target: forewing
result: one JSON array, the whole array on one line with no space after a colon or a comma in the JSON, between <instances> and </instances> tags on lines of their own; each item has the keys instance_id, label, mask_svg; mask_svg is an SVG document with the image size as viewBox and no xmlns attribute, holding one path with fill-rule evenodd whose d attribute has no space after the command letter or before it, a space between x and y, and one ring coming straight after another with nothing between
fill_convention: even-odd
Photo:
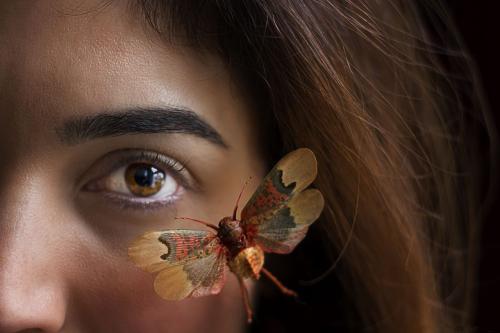
<instances>
[{"instance_id":1,"label":"forewing","mask_svg":"<svg viewBox=\"0 0 500 333\"><path fill-rule=\"evenodd\" d=\"M136 265L149 272L160 272L154 280L154 290L163 298L169 300L178 300L189 296L194 297L212 294L217 294L221 290L225 280L225 257L223 249L216 235L208 231L186 230L169 230L165 231L151 232L146 233L133 242L129 248L129 256Z\"/></svg>"},{"instance_id":2,"label":"forewing","mask_svg":"<svg viewBox=\"0 0 500 333\"><path fill-rule=\"evenodd\" d=\"M280 160L264 179L262 183L242 211L241 218L243 227L250 242L260 245L266 252L289 253L304 238L309 225L317 219L323 208L324 202L322 195L318 190L303 190L312 183L317 174L317 163L313 152L306 148L301 148L290 153Z\"/></svg>"},{"instance_id":3,"label":"forewing","mask_svg":"<svg viewBox=\"0 0 500 333\"><path fill-rule=\"evenodd\" d=\"M313 152L309 149L305 148L300 148L288 154L280 160L268 174L241 212L241 220L244 224L250 218L265 212L279 209L296 194L300 192L312 183L317 174L317 162Z\"/></svg>"},{"instance_id":4,"label":"forewing","mask_svg":"<svg viewBox=\"0 0 500 333\"><path fill-rule=\"evenodd\" d=\"M320 215L324 205L324 200L322 194L317 189L308 189L297 194L285 205L278 209L272 209L255 216L250 217L246 223L246 229L254 243L262 247L264 251L283 254L290 253L305 236L309 227Z\"/></svg>"}]
</instances>

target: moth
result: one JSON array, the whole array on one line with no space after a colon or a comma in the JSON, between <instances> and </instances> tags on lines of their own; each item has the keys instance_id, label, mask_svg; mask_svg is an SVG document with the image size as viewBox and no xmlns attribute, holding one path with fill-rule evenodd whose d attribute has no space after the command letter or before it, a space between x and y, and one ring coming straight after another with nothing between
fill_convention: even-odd
<instances>
[{"instance_id":1,"label":"moth","mask_svg":"<svg viewBox=\"0 0 500 333\"><path fill-rule=\"evenodd\" d=\"M238 205L242 191L239 195L232 215L222 218L216 226L207 222L189 218L179 218L199 222L212 230L181 230L177 229L147 232L132 242L128 250L129 257L140 268L151 273L158 273L154 281L154 289L158 295L167 300L179 300L190 297L218 294L224 286L227 267L238 278L248 321L252 321L252 312L244 280L250 278L259 280L261 273L267 277L286 295L297 296L295 292L287 288L272 274L264 266L265 252L289 254L305 236L309 226L319 217L324 205L324 198L318 189L305 189L315 180L317 173L317 163L314 153L306 148L300 148L288 154L280 160L266 176L237 218Z\"/></svg>"}]
</instances>

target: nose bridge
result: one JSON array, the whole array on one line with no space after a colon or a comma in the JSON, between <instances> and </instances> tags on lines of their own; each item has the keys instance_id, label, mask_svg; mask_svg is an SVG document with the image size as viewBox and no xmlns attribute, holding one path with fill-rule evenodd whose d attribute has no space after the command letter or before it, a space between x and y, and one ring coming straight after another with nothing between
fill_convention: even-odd
<instances>
[{"instance_id":1,"label":"nose bridge","mask_svg":"<svg viewBox=\"0 0 500 333\"><path fill-rule=\"evenodd\" d=\"M63 266L57 263L55 237L51 229L56 211L50 208L47 204L51 199L39 177L35 177L30 169L22 172L22 168L19 172L9 172L0 179L0 332L14 332L33 328L49 332L57 331L64 321L65 305L64 287L57 268Z\"/></svg>"},{"instance_id":2,"label":"nose bridge","mask_svg":"<svg viewBox=\"0 0 500 333\"><path fill-rule=\"evenodd\" d=\"M41 232L42 224L36 221L49 217L50 211L43 201L49 199L44 191L39 177L33 172L33 168L23 167L20 164L12 165L0 169L1 176L0 179L0 251L3 253L5 247L13 248L28 242L41 241L40 237L44 237L46 233ZM32 233L37 230L37 237ZM20 248L27 249L24 245Z\"/></svg>"},{"instance_id":3,"label":"nose bridge","mask_svg":"<svg viewBox=\"0 0 500 333\"><path fill-rule=\"evenodd\" d=\"M37 210L36 206L40 204L40 197L37 187L39 187L37 178L31 175L29 170L24 169L17 165L10 164L0 170L1 175L0 180L0 250L3 254L1 258L8 258L11 252L6 249L10 247L11 251L15 245L16 248L24 237L32 237L28 231L33 228L36 220Z\"/></svg>"}]
</instances>

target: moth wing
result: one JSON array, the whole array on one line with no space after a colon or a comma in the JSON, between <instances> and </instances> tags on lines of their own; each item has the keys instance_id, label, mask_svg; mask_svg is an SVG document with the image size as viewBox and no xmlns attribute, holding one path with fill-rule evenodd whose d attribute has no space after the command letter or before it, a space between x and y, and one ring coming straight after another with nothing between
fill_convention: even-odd
<instances>
[{"instance_id":1,"label":"moth wing","mask_svg":"<svg viewBox=\"0 0 500 333\"><path fill-rule=\"evenodd\" d=\"M128 249L129 258L139 267L144 270L151 273L157 272L166 268L170 263L161 257L175 258L179 261L187 257L191 250L199 247L211 241L215 235L211 232L194 230L168 230L166 231L160 231L146 232L132 242Z\"/></svg>"},{"instance_id":2,"label":"moth wing","mask_svg":"<svg viewBox=\"0 0 500 333\"><path fill-rule=\"evenodd\" d=\"M300 241L304 238L308 228L319 216L324 206L324 199L320 192L312 189L304 191L314 180L317 174L317 162L314 154L310 149L300 148L288 154L280 160L264 179L262 183L242 211L241 218L243 227L249 240L261 246L266 252L285 253L291 252Z\"/></svg>"},{"instance_id":3,"label":"moth wing","mask_svg":"<svg viewBox=\"0 0 500 333\"><path fill-rule=\"evenodd\" d=\"M207 231L189 230L168 230L145 233L133 242L128 250L129 256L136 265L148 272L159 272L154 281L154 288L158 295L167 300L178 300L188 297L196 297L219 293L225 283L225 256L223 248L215 234Z\"/></svg>"},{"instance_id":4,"label":"moth wing","mask_svg":"<svg viewBox=\"0 0 500 333\"><path fill-rule=\"evenodd\" d=\"M264 251L282 254L290 253L305 236L309 227L319 216L324 206L324 200L321 192L315 189L308 189L297 194L285 205L278 209L272 209L255 216L250 217L246 222L246 229L250 239L261 247Z\"/></svg>"},{"instance_id":5,"label":"moth wing","mask_svg":"<svg viewBox=\"0 0 500 333\"><path fill-rule=\"evenodd\" d=\"M222 289L225 282L225 264L226 262L225 255L215 249L208 255L198 258L185 261L180 264L174 264L161 271L154 280L154 288L156 293L166 300L179 300L188 297L198 297L208 295L218 294Z\"/></svg>"},{"instance_id":6,"label":"moth wing","mask_svg":"<svg viewBox=\"0 0 500 333\"><path fill-rule=\"evenodd\" d=\"M314 153L309 149L305 148L301 148L291 152L281 159L266 176L251 198L241 212L241 220L244 224L251 217L280 208L283 204L291 199L295 194L300 192L310 185L316 177L317 173L317 162Z\"/></svg>"}]
</instances>

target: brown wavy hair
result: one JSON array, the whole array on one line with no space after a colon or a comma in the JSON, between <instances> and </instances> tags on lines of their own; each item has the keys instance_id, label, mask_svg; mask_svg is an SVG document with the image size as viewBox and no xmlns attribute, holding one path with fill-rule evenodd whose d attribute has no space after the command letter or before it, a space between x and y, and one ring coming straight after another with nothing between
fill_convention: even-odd
<instances>
[{"instance_id":1,"label":"brown wavy hair","mask_svg":"<svg viewBox=\"0 0 500 333\"><path fill-rule=\"evenodd\" d=\"M148 22L167 42L217 53L224 59L234 78L262 121L258 134L270 166L285 152L298 147L309 147L317 154L320 175L314 185L325 195L326 205L320 221L311 228L309 235L292 255L269 260L278 274L302 295L299 303L278 297L263 284L257 295L257 314L253 331L305 331L440 332L466 330L470 327L474 295L476 249L480 218L477 174L474 166L488 160L477 156L477 130L484 126L482 103L472 64L464 51L453 23L438 2L350 0L275 0L192 0L143 0L132 2L134 9L140 9Z\"/></svg>"}]
</instances>

